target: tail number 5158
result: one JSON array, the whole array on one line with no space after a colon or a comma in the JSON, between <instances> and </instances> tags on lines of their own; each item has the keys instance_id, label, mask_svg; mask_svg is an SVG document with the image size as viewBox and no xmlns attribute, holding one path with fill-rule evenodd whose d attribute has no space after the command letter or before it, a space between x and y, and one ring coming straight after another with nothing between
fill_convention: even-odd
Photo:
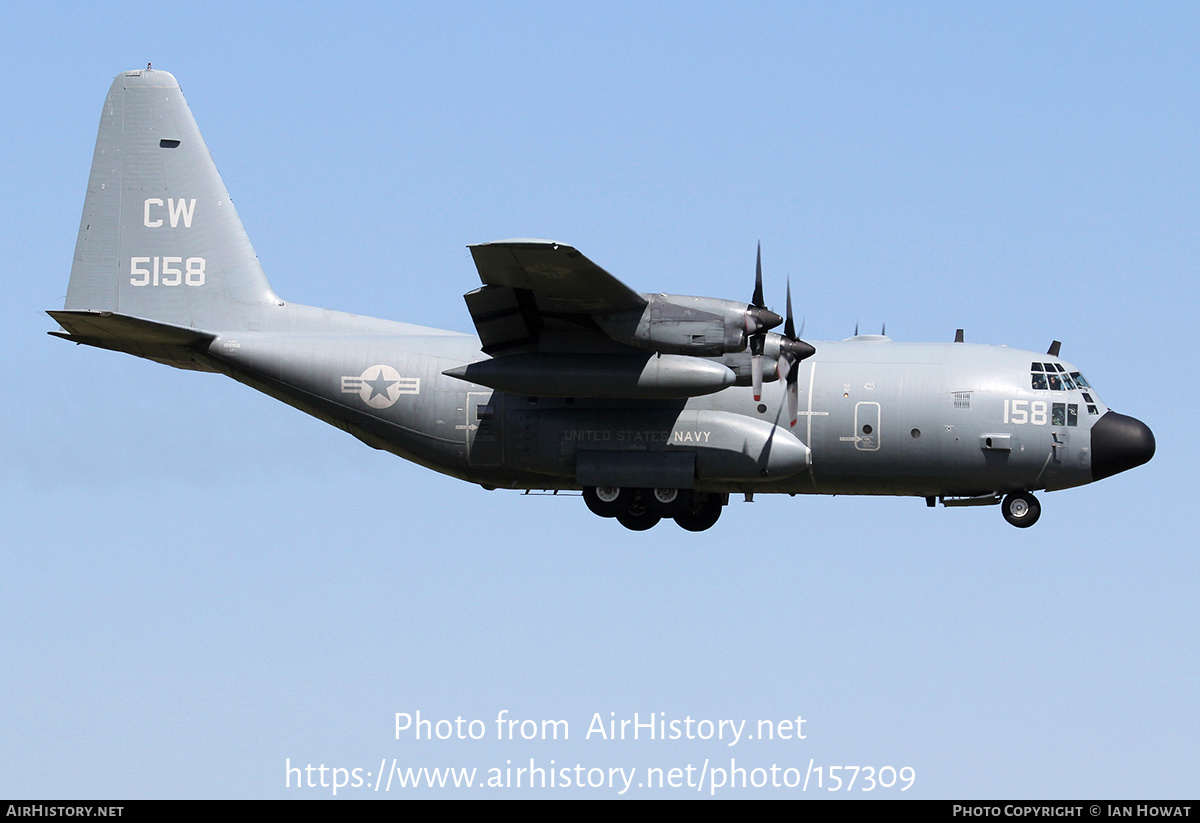
<instances>
[{"instance_id":1,"label":"tail number 5158","mask_svg":"<svg viewBox=\"0 0 1200 823\"><path fill-rule=\"evenodd\" d=\"M130 272L130 285L135 286L203 286L205 282L206 259L202 257L191 257L185 258L168 256L156 257L131 257Z\"/></svg>"}]
</instances>

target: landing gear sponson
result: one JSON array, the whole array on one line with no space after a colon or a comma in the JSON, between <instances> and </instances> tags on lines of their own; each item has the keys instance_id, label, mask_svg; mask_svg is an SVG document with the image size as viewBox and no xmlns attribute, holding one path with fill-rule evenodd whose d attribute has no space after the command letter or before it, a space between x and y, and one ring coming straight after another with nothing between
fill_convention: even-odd
<instances>
[{"instance_id":1,"label":"landing gear sponson","mask_svg":"<svg viewBox=\"0 0 1200 823\"><path fill-rule=\"evenodd\" d=\"M583 489L584 500L590 510L601 517L615 518L626 528L637 531L649 529L665 518L673 519L685 530L697 532L706 530L716 524L727 501L727 495L719 494L699 493L684 489L653 488L626 488L611 486L589 487Z\"/></svg>"},{"instance_id":2,"label":"landing gear sponson","mask_svg":"<svg viewBox=\"0 0 1200 823\"><path fill-rule=\"evenodd\" d=\"M583 489L584 500L590 510L601 517L614 518L629 530L640 531L650 529L664 519L673 519L685 530L696 532L707 530L717 522L728 499L727 495L698 493L683 489L653 488L635 488L608 486L589 487ZM1035 524L1040 517L1041 507L1035 496L1027 492L1013 492L1002 498L1001 507L1003 516L1008 523L1019 528L1026 528ZM944 505L978 505L997 502L997 497L982 497L951 502L943 499ZM932 506L935 498L927 498Z\"/></svg>"}]
</instances>

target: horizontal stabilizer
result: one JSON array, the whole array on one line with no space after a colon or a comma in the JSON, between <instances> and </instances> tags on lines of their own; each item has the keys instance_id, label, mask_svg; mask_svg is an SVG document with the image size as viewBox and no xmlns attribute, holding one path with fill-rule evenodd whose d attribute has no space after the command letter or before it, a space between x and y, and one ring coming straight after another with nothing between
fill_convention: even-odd
<instances>
[{"instance_id":1,"label":"horizontal stabilizer","mask_svg":"<svg viewBox=\"0 0 1200 823\"><path fill-rule=\"evenodd\" d=\"M182 368L207 371L214 371L196 357L197 349L206 348L215 338L214 333L103 311L81 310L58 310L46 312L64 328L49 334L74 342L127 353Z\"/></svg>"}]
</instances>

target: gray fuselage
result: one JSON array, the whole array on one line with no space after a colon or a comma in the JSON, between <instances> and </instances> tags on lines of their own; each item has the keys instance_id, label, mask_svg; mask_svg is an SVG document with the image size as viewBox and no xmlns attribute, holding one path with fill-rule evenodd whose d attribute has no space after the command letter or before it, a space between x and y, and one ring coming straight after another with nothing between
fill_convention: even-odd
<instances>
[{"instance_id":1,"label":"gray fuselage","mask_svg":"<svg viewBox=\"0 0 1200 823\"><path fill-rule=\"evenodd\" d=\"M344 429L372 445L449 475L488 486L543 489L578 488L576 461L581 452L670 452L707 446L704 426L688 419L691 412L719 412L784 427L782 382L766 383L761 403L755 403L748 387L732 387L713 394L681 400L645 401L514 396L443 375L445 370L484 359L474 336L296 306L279 307L294 327L304 314L320 325L310 333L281 330L220 333L204 358L212 367ZM1020 489L1061 489L1092 481L1090 429L1108 410L1089 388L1034 389L1030 369L1062 365L1064 375L1079 371L1054 356L1004 347L959 343L901 343L866 335L844 341L815 343L817 354L799 365L800 414L792 433L811 450L811 468L788 477L696 478L695 488L701 491L966 496ZM372 393L364 384L379 367L390 367L401 381Z\"/></svg>"}]
</instances>

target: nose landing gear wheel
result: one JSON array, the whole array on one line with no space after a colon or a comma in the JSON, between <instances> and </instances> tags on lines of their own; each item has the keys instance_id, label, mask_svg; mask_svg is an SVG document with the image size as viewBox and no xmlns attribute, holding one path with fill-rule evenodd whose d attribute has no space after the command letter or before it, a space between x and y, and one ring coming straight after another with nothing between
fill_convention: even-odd
<instances>
[{"instance_id":1,"label":"nose landing gear wheel","mask_svg":"<svg viewBox=\"0 0 1200 823\"><path fill-rule=\"evenodd\" d=\"M1039 520L1041 509L1040 504L1034 496L1026 492L1013 492L1006 496L1002 503L1002 513L1007 522L1019 528L1026 528L1031 526Z\"/></svg>"}]
</instances>

